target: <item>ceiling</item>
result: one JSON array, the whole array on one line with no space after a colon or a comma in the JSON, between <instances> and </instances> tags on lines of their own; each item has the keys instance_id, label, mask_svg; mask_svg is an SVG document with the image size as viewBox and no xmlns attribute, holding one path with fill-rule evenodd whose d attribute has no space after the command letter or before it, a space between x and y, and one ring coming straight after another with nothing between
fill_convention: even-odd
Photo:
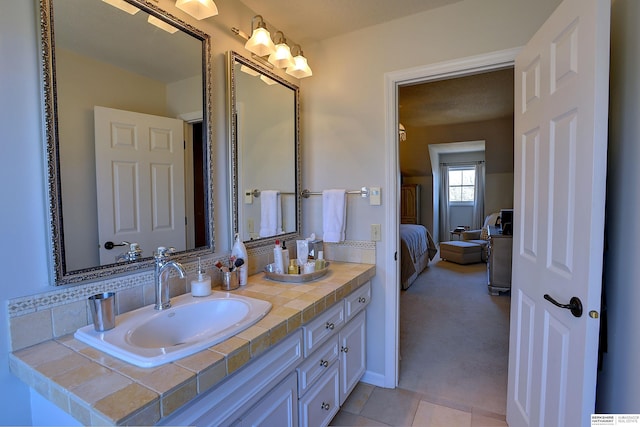
<instances>
[{"instance_id":1,"label":"ceiling","mask_svg":"<svg viewBox=\"0 0 640 427\"><path fill-rule=\"evenodd\" d=\"M491 120L513 116L514 106L514 79L513 68L489 72L451 79L400 87L398 93L399 120L406 128L456 124Z\"/></svg>"},{"instance_id":2,"label":"ceiling","mask_svg":"<svg viewBox=\"0 0 640 427\"><path fill-rule=\"evenodd\" d=\"M302 45L337 36L363 28L397 19L417 13L456 3L463 0L294 0L239 0L258 14L262 15L267 23L283 31L286 37Z\"/></svg>"}]
</instances>

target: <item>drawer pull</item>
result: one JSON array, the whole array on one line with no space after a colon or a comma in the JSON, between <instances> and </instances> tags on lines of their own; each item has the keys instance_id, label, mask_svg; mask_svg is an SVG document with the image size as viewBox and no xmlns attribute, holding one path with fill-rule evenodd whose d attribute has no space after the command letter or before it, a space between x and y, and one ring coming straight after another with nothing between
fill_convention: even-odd
<instances>
[{"instance_id":1,"label":"drawer pull","mask_svg":"<svg viewBox=\"0 0 640 427\"><path fill-rule=\"evenodd\" d=\"M328 410L330 410L330 404L325 402L322 402L321 409Z\"/></svg>"},{"instance_id":2,"label":"drawer pull","mask_svg":"<svg viewBox=\"0 0 640 427\"><path fill-rule=\"evenodd\" d=\"M320 366L324 367L328 367L329 362L325 360L321 360L320 362Z\"/></svg>"},{"instance_id":3,"label":"drawer pull","mask_svg":"<svg viewBox=\"0 0 640 427\"><path fill-rule=\"evenodd\" d=\"M335 327L334 323L327 322L326 325L326 329L333 330Z\"/></svg>"},{"instance_id":4,"label":"drawer pull","mask_svg":"<svg viewBox=\"0 0 640 427\"><path fill-rule=\"evenodd\" d=\"M362 304L366 303L366 298L364 297L359 297L358 300L359 303L364 303Z\"/></svg>"},{"instance_id":5,"label":"drawer pull","mask_svg":"<svg viewBox=\"0 0 640 427\"><path fill-rule=\"evenodd\" d=\"M341 352L347 353L349 349L348 347L343 347L345 346L341 347Z\"/></svg>"}]
</instances>

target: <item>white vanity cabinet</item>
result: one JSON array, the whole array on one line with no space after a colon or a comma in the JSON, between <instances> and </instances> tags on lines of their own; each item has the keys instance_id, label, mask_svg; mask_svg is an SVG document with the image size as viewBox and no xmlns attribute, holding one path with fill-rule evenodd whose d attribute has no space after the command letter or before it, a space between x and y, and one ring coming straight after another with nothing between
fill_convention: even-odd
<instances>
[{"instance_id":1,"label":"white vanity cabinet","mask_svg":"<svg viewBox=\"0 0 640 427\"><path fill-rule=\"evenodd\" d=\"M287 381L292 379L297 383L295 368L303 359L302 352L302 333L298 330L247 366L216 387L161 421L161 425L229 426L252 425L259 425L260 418L255 412L261 410L272 412L264 419L265 425L297 426L297 418L292 417L294 413L285 413L288 401L292 400L294 407L297 403L297 384L289 389Z\"/></svg>"},{"instance_id":2,"label":"white vanity cabinet","mask_svg":"<svg viewBox=\"0 0 640 427\"><path fill-rule=\"evenodd\" d=\"M339 335L340 353L340 405L342 405L364 373L366 368L366 347L365 312L361 312L346 325Z\"/></svg>"},{"instance_id":3,"label":"white vanity cabinet","mask_svg":"<svg viewBox=\"0 0 640 427\"><path fill-rule=\"evenodd\" d=\"M244 427L270 426L293 427L298 426L298 407L297 378L295 373L291 373L287 378L274 388L257 404L245 413L239 421L233 426Z\"/></svg>"},{"instance_id":4,"label":"white vanity cabinet","mask_svg":"<svg viewBox=\"0 0 640 427\"><path fill-rule=\"evenodd\" d=\"M305 360L298 368L298 380L300 427L327 426L362 376L366 368L365 326L366 321L364 308L370 303L371 287L368 283L346 297L343 302L337 304L303 327L305 340L304 346Z\"/></svg>"}]
</instances>

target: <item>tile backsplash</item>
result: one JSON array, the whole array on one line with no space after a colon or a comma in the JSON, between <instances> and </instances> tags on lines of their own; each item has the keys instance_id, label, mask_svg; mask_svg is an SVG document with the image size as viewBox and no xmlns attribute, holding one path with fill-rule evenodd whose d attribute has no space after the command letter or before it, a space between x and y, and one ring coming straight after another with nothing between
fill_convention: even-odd
<instances>
[{"instance_id":1,"label":"tile backsplash","mask_svg":"<svg viewBox=\"0 0 640 427\"><path fill-rule=\"evenodd\" d=\"M55 289L39 294L12 299L8 301L7 313L9 317L11 350L14 351L69 334L91 322L87 298L92 295L105 292L116 292L116 313L121 314L144 306L154 302L155 295L153 287L153 271L140 272L79 285L73 285ZM341 243L324 243L324 257L329 260L369 264L376 264L376 243L371 241L346 241ZM259 273L265 265L273 262L273 252L271 246L249 250L249 275ZM175 296L190 292L190 281L180 279L172 274L170 285L170 295ZM228 262L228 256L201 260L211 275L214 286L221 282L221 275L213 266L217 261ZM197 267L197 262L184 263L188 275L193 274Z\"/></svg>"}]
</instances>

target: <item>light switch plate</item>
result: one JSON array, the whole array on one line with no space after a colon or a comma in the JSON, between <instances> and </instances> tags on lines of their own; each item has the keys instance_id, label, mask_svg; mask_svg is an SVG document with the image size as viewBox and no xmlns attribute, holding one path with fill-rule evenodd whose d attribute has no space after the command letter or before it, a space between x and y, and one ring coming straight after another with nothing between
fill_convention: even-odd
<instances>
[{"instance_id":1,"label":"light switch plate","mask_svg":"<svg viewBox=\"0 0 640 427\"><path fill-rule=\"evenodd\" d=\"M245 190L244 195L244 203L247 204L252 204L253 202L253 194L252 190Z\"/></svg>"},{"instance_id":2,"label":"light switch plate","mask_svg":"<svg viewBox=\"0 0 640 427\"><path fill-rule=\"evenodd\" d=\"M381 224L371 224L371 240L374 241L381 241Z\"/></svg>"},{"instance_id":3,"label":"light switch plate","mask_svg":"<svg viewBox=\"0 0 640 427\"><path fill-rule=\"evenodd\" d=\"M381 205L381 188L379 187L370 187L370 193L369 197L370 205Z\"/></svg>"}]
</instances>

